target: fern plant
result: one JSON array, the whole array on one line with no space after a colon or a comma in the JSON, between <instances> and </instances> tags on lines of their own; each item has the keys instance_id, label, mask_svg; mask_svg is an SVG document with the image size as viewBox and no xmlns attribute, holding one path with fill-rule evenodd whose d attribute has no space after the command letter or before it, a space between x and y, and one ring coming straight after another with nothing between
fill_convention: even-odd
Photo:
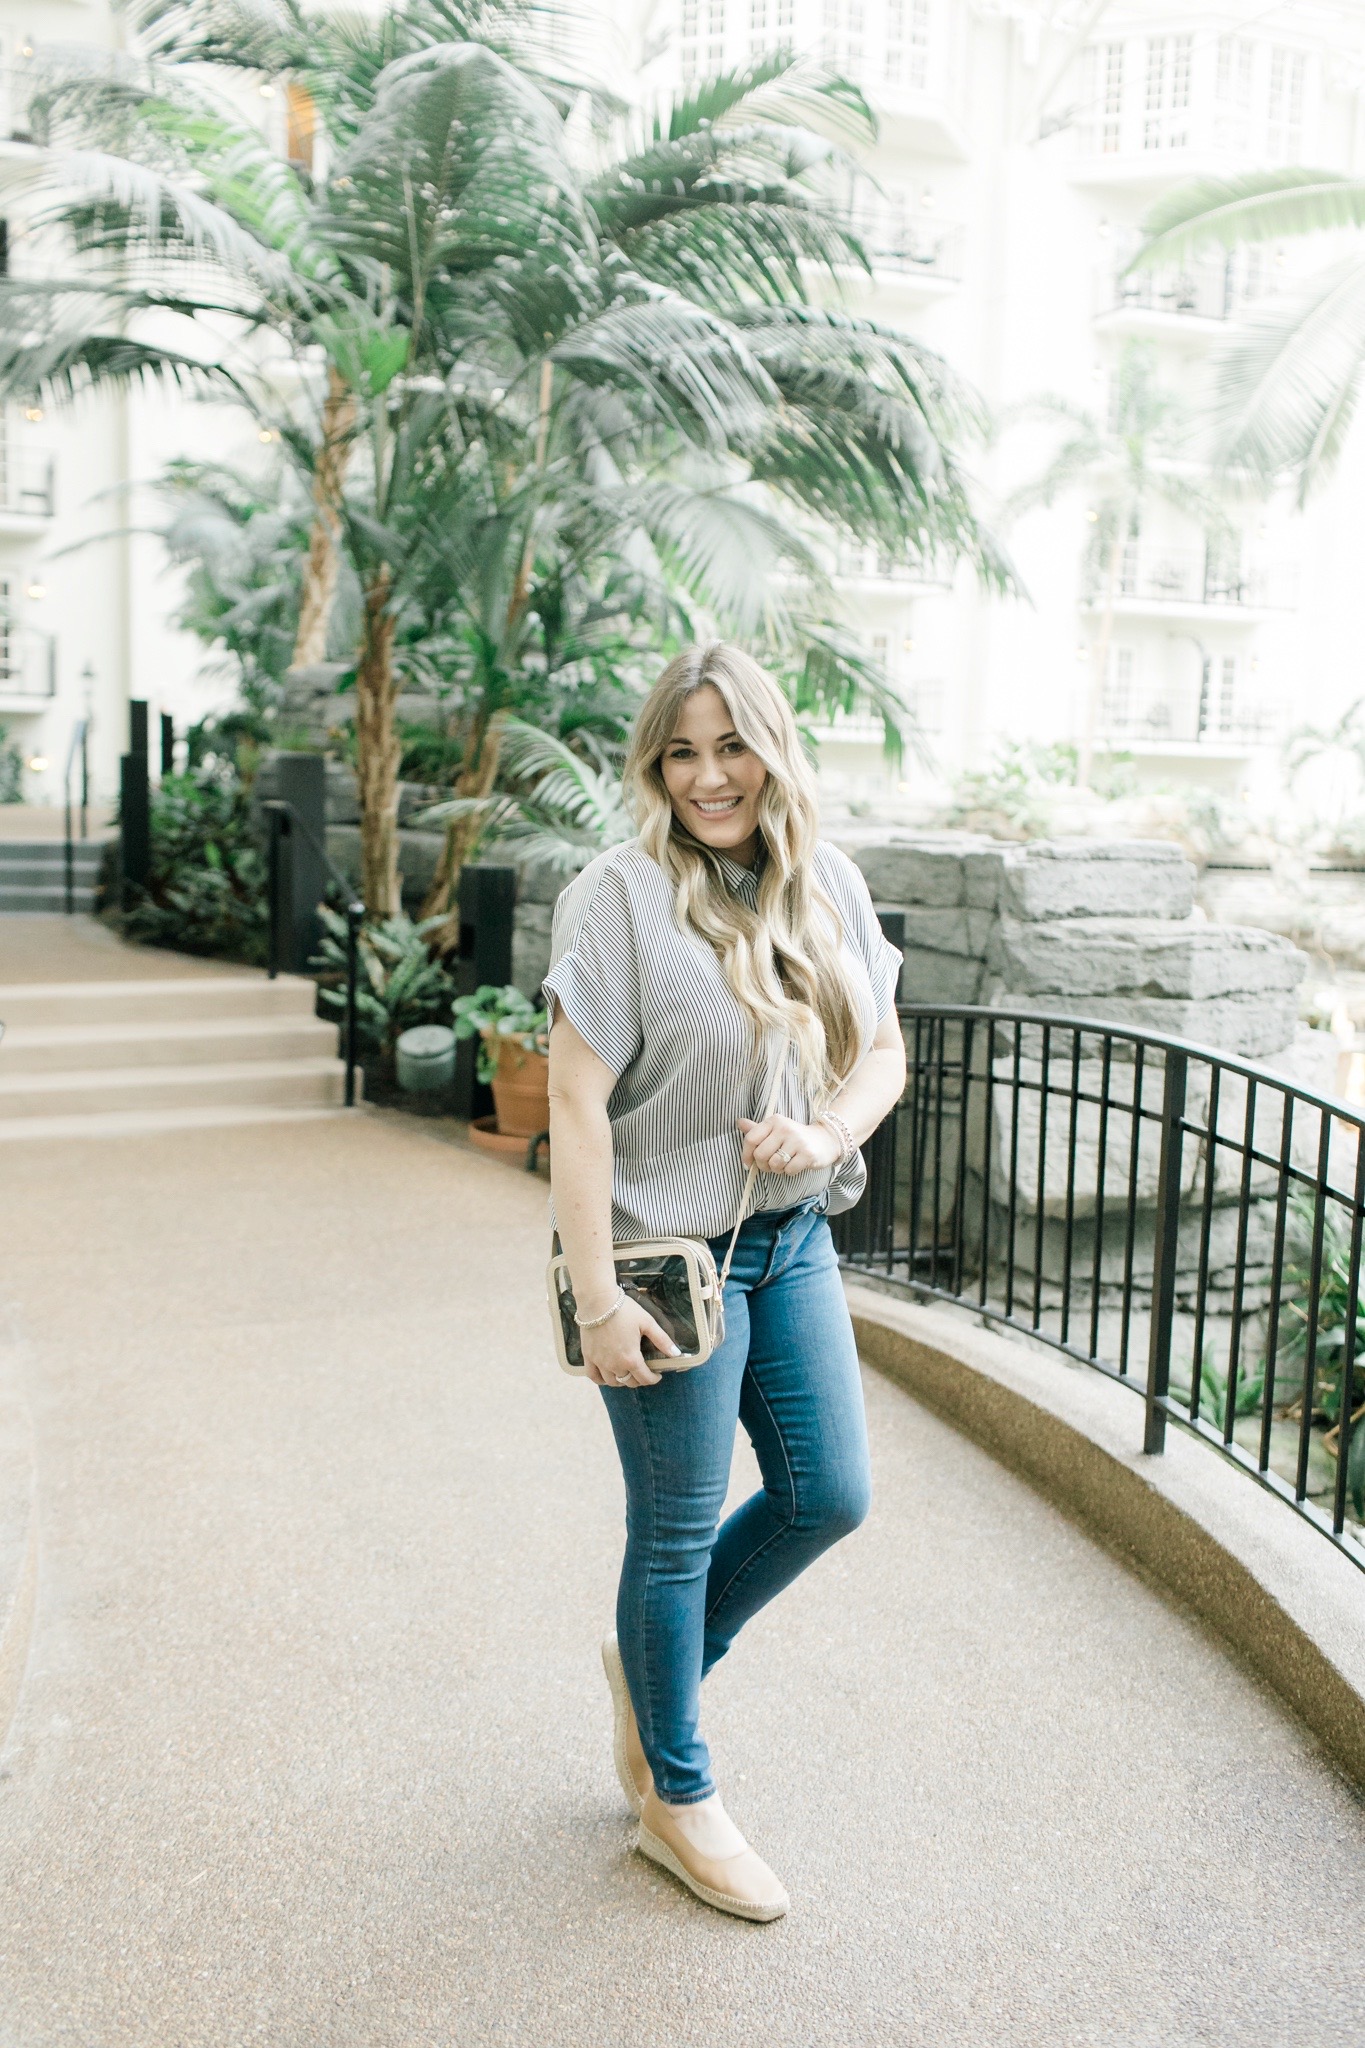
<instances>
[{"instance_id":1,"label":"fern plant","mask_svg":"<svg viewBox=\"0 0 1365 2048\"><path fill-rule=\"evenodd\" d=\"M428 939L439 918L416 922L402 914L366 924L360 932L357 1020L363 1047L373 1054L390 1055L400 1033L414 1026L446 1021L455 987L444 967L429 954ZM318 907L324 933L311 965L322 978L320 1003L340 1019L346 1008L347 930L345 918L326 906Z\"/></svg>"}]
</instances>

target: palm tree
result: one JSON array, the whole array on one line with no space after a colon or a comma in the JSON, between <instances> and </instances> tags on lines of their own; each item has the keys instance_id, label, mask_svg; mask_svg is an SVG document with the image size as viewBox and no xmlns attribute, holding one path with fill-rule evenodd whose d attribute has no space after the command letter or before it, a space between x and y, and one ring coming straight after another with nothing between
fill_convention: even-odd
<instances>
[{"instance_id":1,"label":"palm tree","mask_svg":"<svg viewBox=\"0 0 1365 2048\"><path fill-rule=\"evenodd\" d=\"M747 576L765 640L792 648L801 611L784 585L818 582L818 534L835 528L900 560L967 554L999 584L1009 569L979 526L951 447L978 422L975 407L939 360L904 337L811 303L810 272L866 260L839 218L831 181L838 151L812 124L849 136L871 132L861 98L839 80L785 57L686 93L595 174L582 170L554 94L487 43L436 40L442 5L414 0L403 53L387 62L389 27L348 29L344 63L305 74L332 106L333 163L317 183L278 159L255 132L158 56L134 75L66 76L46 97L52 140L97 139L104 149L51 148L27 174L30 200L76 244L72 276L0 287L10 340L0 342L0 389L60 399L80 387L151 375L200 380L229 392L284 441L313 487L315 520L300 638L328 614L328 549L344 544L364 594L355 679L364 896L377 915L397 907L397 647L451 538L496 505L497 527L477 559L484 586L473 608L502 675L513 673L545 542L564 494L629 492L601 530L644 550L685 585L738 581L735 541L762 535L770 573ZM817 629L797 663L808 698L841 702L871 679L834 629ZM304 370L313 419L289 411L253 356L221 351L223 315L248 339L268 331ZM498 755L497 691L485 691L466 763L472 796L491 788ZM129 334L148 314L215 323L213 355Z\"/></svg>"},{"instance_id":2,"label":"palm tree","mask_svg":"<svg viewBox=\"0 0 1365 2048\"><path fill-rule=\"evenodd\" d=\"M1099 626L1092 647L1091 681L1078 753L1077 780L1083 788L1091 782L1098 725L1107 680L1116 604L1122 585L1125 553L1137 536L1144 511L1159 502L1196 521L1212 539L1226 539L1230 527L1220 498L1205 476L1186 474L1181 428L1186 424L1186 409L1159 381L1155 351L1148 343L1129 342L1117 367L1109 417L1104 420L1062 398L1043 398L1015 409L1010 419L1052 419L1066 422L1071 431L1041 473L1006 499L1006 518L1012 522L1037 506L1050 506L1064 493L1081 490L1088 498L1087 517L1092 529L1087 567L1093 592L1099 599Z\"/></svg>"},{"instance_id":3,"label":"palm tree","mask_svg":"<svg viewBox=\"0 0 1365 2048\"><path fill-rule=\"evenodd\" d=\"M1248 472L1268 486L1288 473L1295 483L1299 504L1332 471L1358 404L1365 361L1365 240L1313 276L1300 291L1269 303L1250 318L1218 362L1214 429L1219 466ZM1215 245L1225 248L1365 226L1365 180L1353 176L1296 167L1186 184L1155 207L1144 224L1147 238L1134 260L1134 267L1155 268Z\"/></svg>"}]
</instances>

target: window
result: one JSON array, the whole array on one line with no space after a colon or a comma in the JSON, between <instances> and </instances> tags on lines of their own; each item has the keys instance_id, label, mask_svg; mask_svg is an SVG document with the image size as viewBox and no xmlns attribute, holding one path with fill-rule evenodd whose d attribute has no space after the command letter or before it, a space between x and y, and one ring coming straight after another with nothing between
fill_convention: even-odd
<instances>
[{"instance_id":1,"label":"window","mask_svg":"<svg viewBox=\"0 0 1365 2048\"><path fill-rule=\"evenodd\" d=\"M864 45L864 0L824 0L822 19L821 53L825 60L851 78L856 78L862 70Z\"/></svg>"},{"instance_id":2,"label":"window","mask_svg":"<svg viewBox=\"0 0 1365 2048\"><path fill-rule=\"evenodd\" d=\"M1086 50L1083 86L1083 102L1087 118L1091 149L1097 153L1115 153L1120 149L1124 82L1124 44L1115 42L1091 46Z\"/></svg>"},{"instance_id":3,"label":"window","mask_svg":"<svg viewBox=\"0 0 1365 2048\"><path fill-rule=\"evenodd\" d=\"M707 29L706 62L708 70L713 73L723 69L725 60L725 0L706 0L706 25Z\"/></svg>"},{"instance_id":4,"label":"window","mask_svg":"<svg viewBox=\"0 0 1365 2048\"><path fill-rule=\"evenodd\" d=\"M883 70L886 83L918 91L927 90L929 80L930 26L930 0L886 0Z\"/></svg>"},{"instance_id":5,"label":"window","mask_svg":"<svg viewBox=\"0 0 1365 2048\"><path fill-rule=\"evenodd\" d=\"M1190 75L1193 38L1189 35L1152 37L1147 39L1143 143L1144 150L1166 147L1182 148L1188 145L1188 116L1190 100Z\"/></svg>"},{"instance_id":6,"label":"window","mask_svg":"<svg viewBox=\"0 0 1365 2048\"><path fill-rule=\"evenodd\" d=\"M1130 647L1113 647L1111 651L1103 692L1102 721L1105 728L1116 733L1126 732L1132 727L1134 710L1133 702L1134 650Z\"/></svg>"},{"instance_id":7,"label":"window","mask_svg":"<svg viewBox=\"0 0 1365 2048\"><path fill-rule=\"evenodd\" d=\"M910 685L907 696L914 719L920 731L927 736L941 735L945 728L945 686L942 680L919 679Z\"/></svg>"},{"instance_id":8,"label":"window","mask_svg":"<svg viewBox=\"0 0 1365 2048\"><path fill-rule=\"evenodd\" d=\"M768 48L768 11L767 0L750 0L749 21L749 53L751 62L757 61Z\"/></svg>"},{"instance_id":9,"label":"window","mask_svg":"<svg viewBox=\"0 0 1365 2048\"><path fill-rule=\"evenodd\" d=\"M682 0L680 27L680 67L684 83L690 83L697 71L697 48L699 0Z\"/></svg>"},{"instance_id":10,"label":"window","mask_svg":"<svg viewBox=\"0 0 1365 2048\"><path fill-rule=\"evenodd\" d=\"M16 651L14 642L11 609L12 585L6 580L0 580L0 684L12 680L15 674Z\"/></svg>"},{"instance_id":11,"label":"window","mask_svg":"<svg viewBox=\"0 0 1365 2048\"><path fill-rule=\"evenodd\" d=\"M1216 726L1223 734L1233 734L1238 728L1237 707L1237 657L1231 653L1223 656L1219 665L1216 707Z\"/></svg>"},{"instance_id":12,"label":"window","mask_svg":"<svg viewBox=\"0 0 1365 2048\"><path fill-rule=\"evenodd\" d=\"M1266 150L1271 161L1284 163L1297 161L1301 153L1305 64L1304 54L1280 46L1272 46L1270 52L1267 111Z\"/></svg>"},{"instance_id":13,"label":"window","mask_svg":"<svg viewBox=\"0 0 1365 2048\"><path fill-rule=\"evenodd\" d=\"M776 11L776 21L779 43L785 45L790 43L794 27L794 0L777 0Z\"/></svg>"},{"instance_id":14,"label":"window","mask_svg":"<svg viewBox=\"0 0 1365 2048\"><path fill-rule=\"evenodd\" d=\"M1217 53L1216 96L1220 104L1246 111L1250 110L1253 54L1253 45L1249 39L1228 35L1218 37Z\"/></svg>"},{"instance_id":15,"label":"window","mask_svg":"<svg viewBox=\"0 0 1365 2048\"><path fill-rule=\"evenodd\" d=\"M1255 46L1249 38L1225 34L1218 38L1215 89L1216 111L1214 125L1215 146L1243 153L1250 148L1252 95Z\"/></svg>"}]
</instances>

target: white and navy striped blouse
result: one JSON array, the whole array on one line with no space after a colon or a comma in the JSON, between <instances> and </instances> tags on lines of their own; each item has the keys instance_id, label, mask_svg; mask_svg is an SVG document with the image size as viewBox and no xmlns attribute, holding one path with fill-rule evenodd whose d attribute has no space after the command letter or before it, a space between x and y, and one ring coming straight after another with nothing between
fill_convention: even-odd
<instances>
[{"instance_id":1,"label":"white and navy striped blouse","mask_svg":"<svg viewBox=\"0 0 1365 2048\"><path fill-rule=\"evenodd\" d=\"M707 940L677 924L671 886L659 865L632 840L600 854L561 894L554 912L551 970L543 985L552 1023L560 1010L618 1078L608 1102L614 1153L612 1233L616 1243L677 1234L712 1239L733 1228L745 1181L737 1119L761 1117L772 1081L753 1072L752 1031ZM814 854L814 878L837 910L860 1001L864 1058L879 1021L893 1005L902 954L883 938L862 873L841 851L821 841ZM750 1212L791 1207L829 1189L830 1214L854 1206L865 1184L865 1165L858 1154L846 1165L796 1176L758 1175ZM810 1113L794 1055L790 1053L776 1112L804 1122ZM757 873L721 855L728 886L756 905Z\"/></svg>"}]
</instances>

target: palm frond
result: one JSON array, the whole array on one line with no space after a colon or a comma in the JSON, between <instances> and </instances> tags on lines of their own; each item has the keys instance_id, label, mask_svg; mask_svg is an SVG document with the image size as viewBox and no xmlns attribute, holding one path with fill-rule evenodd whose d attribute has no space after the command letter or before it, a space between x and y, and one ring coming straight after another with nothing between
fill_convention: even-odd
<instances>
[{"instance_id":1,"label":"palm frond","mask_svg":"<svg viewBox=\"0 0 1365 2048\"><path fill-rule=\"evenodd\" d=\"M1179 259L1212 242L1226 246L1365 224L1365 181L1349 175L1298 167L1252 172L1235 178L1205 178L1182 186L1152 208L1143 225L1146 239L1128 268L1147 269Z\"/></svg>"},{"instance_id":2,"label":"palm frond","mask_svg":"<svg viewBox=\"0 0 1365 2048\"><path fill-rule=\"evenodd\" d=\"M1296 478L1300 502L1330 470L1340 452L1358 400L1365 357L1365 258L1358 256L1321 274L1293 301L1271 307L1250 323L1217 363L1219 399L1214 421L1218 461L1227 468L1245 468L1268 484L1287 470Z\"/></svg>"}]
</instances>

